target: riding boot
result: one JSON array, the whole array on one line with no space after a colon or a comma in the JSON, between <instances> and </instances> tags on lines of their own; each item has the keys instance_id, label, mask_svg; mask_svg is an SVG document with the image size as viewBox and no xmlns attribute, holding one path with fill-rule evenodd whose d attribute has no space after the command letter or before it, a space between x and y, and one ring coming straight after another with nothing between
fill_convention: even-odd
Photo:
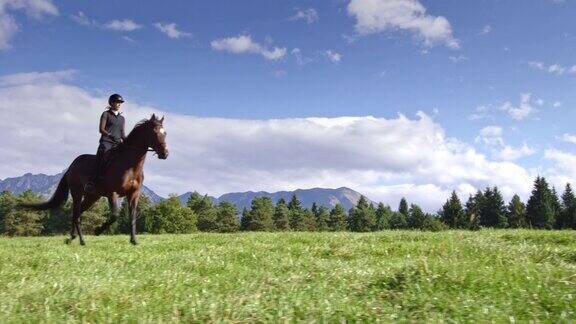
<instances>
[{"instance_id":1,"label":"riding boot","mask_svg":"<svg viewBox=\"0 0 576 324\"><path fill-rule=\"evenodd\" d=\"M90 180L85 184L85 188L84 188L86 192L90 193L94 191L95 185L97 182L102 180L102 176L105 162L104 156L105 152L103 150L99 149L96 156L96 167L95 172Z\"/></svg>"}]
</instances>

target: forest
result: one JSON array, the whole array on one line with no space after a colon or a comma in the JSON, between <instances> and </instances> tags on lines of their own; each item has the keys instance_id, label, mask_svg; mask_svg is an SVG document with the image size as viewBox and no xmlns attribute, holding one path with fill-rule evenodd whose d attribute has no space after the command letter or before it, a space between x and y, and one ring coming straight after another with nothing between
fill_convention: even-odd
<instances>
[{"instance_id":1,"label":"forest","mask_svg":"<svg viewBox=\"0 0 576 324\"><path fill-rule=\"evenodd\" d=\"M139 233L161 234L168 233L219 232L224 233L242 231L296 231L323 232L334 231L369 232L393 229L408 229L430 231L438 231L450 229L476 230L484 228L576 229L576 198L570 184L566 184L563 194L559 196L555 189L550 187L545 178L539 176L535 179L531 195L525 204L517 194L506 204L498 187L488 187L469 196L464 203L454 191L438 212L432 214L426 212L416 203L410 203L403 197L395 210L381 202L375 205L362 196L354 207L347 211L339 204L331 208L314 204L309 208L304 208L295 194L288 202L281 198L275 203L268 197L258 197L252 200L251 207L240 211L231 203L225 201L215 205L210 197L194 192L184 206L175 195L153 205L146 196L142 195L139 204L137 229ZM29 190L16 195L8 191L0 192L0 234L8 236L26 236L59 235L68 233L70 228L71 200L61 208L42 212L14 208L20 202L38 202L45 198ZM106 220L110 213L106 198L101 198L96 205L82 215L82 226L85 233L92 234L96 228ZM129 233L129 221L127 215L127 205L123 202L118 223L113 225L108 234Z\"/></svg>"}]
</instances>

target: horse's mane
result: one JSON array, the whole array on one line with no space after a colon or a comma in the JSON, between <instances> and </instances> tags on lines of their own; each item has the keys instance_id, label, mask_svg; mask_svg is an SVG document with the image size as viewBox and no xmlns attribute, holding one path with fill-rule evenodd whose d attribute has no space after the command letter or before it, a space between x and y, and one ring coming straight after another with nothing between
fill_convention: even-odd
<instances>
[{"instance_id":1,"label":"horse's mane","mask_svg":"<svg viewBox=\"0 0 576 324\"><path fill-rule=\"evenodd\" d=\"M133 137L138 131L141 128L148 125L151 121L151 119L143 119L136 123L136 124L126 138L127 141L129 137L130 138Z\"/></svg>"},{"instance_id":2,"label":"horse's mane","mask_svg":"<svg viewBox=\"0 0 576 324\"><path fill-rule=\"evenodd\" d=\"M111 151L111 156L115 155L119 152L124 150L131 142L137 135L140 129L141 129L149 125L152 121L151 119L143 119L136 123L136 124L123 142L113 147Z\"/></svg>"}]
</instances>

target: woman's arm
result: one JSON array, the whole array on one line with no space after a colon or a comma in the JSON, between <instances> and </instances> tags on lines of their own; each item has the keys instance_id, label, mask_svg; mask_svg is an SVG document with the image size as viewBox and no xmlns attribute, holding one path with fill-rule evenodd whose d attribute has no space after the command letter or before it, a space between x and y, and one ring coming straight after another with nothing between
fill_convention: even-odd
<instances>
[{"instance_id":1,"label":"woman's arm","mask_svg":"<svg viewBox=\"0 0 576 324\"><path fill-rule=\"evenodd\" d=\"M101 134L106 136L110 136L110 133L106 131L107 116L105 111L101 116L100 120L99 129L99 130Z\"/></svg>"},{"instance_id":2,"label":"woman's arm","mask_svg":"<svg viewBox=\"0 0 576 324\"><path fill-rule=\"evenodd\" d=\"M125 123L124 119L122 119L121 128L121 139L123 142L126 138L125 134L125 130L124 125L125 127Z\"/></svg>"}]
</instances>

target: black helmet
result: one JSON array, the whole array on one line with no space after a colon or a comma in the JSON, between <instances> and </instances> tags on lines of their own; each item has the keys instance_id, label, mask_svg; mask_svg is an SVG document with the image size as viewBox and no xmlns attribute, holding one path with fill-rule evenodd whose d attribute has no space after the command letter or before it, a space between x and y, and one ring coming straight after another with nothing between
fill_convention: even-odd
<instances>
[{"instance_id":1,"label":"black helmet","mask_svg":"<svg viewBox=\"0 0 576 324\"><path fill-rule=\"evenodd\" d=\"M121 102L123 103L124 101L121 95L117 94L112 94L109 98L108 102L110 106L113 102Z\"/></svg>"}]
</instances>

